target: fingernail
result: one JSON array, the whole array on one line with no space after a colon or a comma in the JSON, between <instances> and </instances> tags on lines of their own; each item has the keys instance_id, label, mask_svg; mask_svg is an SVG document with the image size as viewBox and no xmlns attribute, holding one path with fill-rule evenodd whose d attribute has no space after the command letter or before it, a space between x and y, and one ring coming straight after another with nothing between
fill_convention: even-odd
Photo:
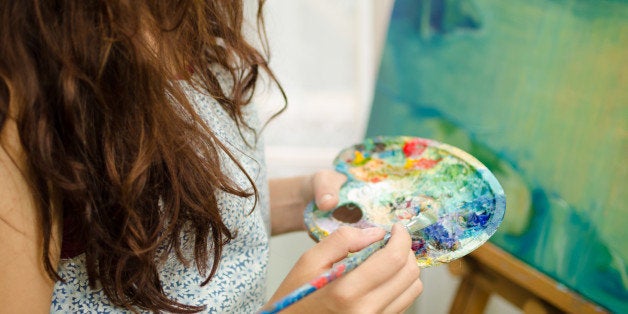
<instances>
[{"instance_id":1,"label":"fingernail","mask_svg":"<svg viewBox=\"0 0 628 314\"><path fill-rule=\"evenodd\" d=\"M333 195L331 194L325 194L320 197L319 202L322 203L332 199L333 197Z\"/></svg>"}]
</instances>

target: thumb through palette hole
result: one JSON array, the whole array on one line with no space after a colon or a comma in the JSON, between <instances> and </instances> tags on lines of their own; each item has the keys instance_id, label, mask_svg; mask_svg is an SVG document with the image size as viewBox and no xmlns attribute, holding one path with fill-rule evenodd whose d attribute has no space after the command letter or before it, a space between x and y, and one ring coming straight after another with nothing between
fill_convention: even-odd
<instances>
[{"instance_id":1,"label":"thumb through palette hole","mask_svg":"<svg viewBox=\"0 0 628 314\"><path fill-rule=\"evenodd\" d=\"M332 216L336 219L342 222L347 223L356 223L361 220L363 216L363 212L357 205L353 203L348 203L350 204L345 204L338 207L333 211Z\"/></svg>"}]
</instances>

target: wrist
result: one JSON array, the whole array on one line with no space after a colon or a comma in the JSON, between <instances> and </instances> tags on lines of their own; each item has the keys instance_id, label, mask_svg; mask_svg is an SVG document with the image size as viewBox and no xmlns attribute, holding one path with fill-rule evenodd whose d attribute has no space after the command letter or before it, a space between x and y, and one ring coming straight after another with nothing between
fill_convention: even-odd
<instances>
[{"instance_id":1,"label":"wrist","mask_svg":"<svg viewBox=\"0 0 628 314\"><path fill-rule=\"evenodd\" d=\"M309 202L315 200L314 188L314 184L315 174L313 174L302 176L300 182L300 199L305 208Z\"/></svg>"},{"instance_id":2,"label":"wrist","mask_svg":"<svg viewBox=\"0 0 628 314\"><path fill-rule=\"evenodd\" d=\"M312 185L313 175L300 176L287 178L274 179L270 181L271 205L271 219L272 235L276 235L289 232L305 230L305 225L303 219L303 212L308 203L313 199L313 190Z\"/></svg>"}]
</instances>

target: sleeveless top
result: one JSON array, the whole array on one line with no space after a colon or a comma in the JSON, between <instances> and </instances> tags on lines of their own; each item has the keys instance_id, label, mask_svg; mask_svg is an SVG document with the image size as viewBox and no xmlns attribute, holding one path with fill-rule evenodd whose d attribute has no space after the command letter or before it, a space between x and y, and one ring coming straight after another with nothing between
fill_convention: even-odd
<instances>
[{"instance_id":1,"label":"sleeveless top","mask_svg":"<svg viewBox=\"0 0 628 314\"><path fill-rule=\"evenodd\" d=\"M268 258L270 229L268 189L262 141L256 141L254 133L242 127L242 136L235 123L215 99L196 90L184 82L184 89L199 114L218 137L230 150L254 180L259 193L259 199L255 209L251 212L254 197L242 198L221 191L217 192L217 200L225 223L232 232L237 230L237 237L224 246L216 274L204 287L200 285L207 277L200 275L193 262L186 268L172 253L161 267L159 272L163 288L168 297L185 304L206 306L206 313L254 313L265 303L265 288ZM115 306L108 300L99 284L93 289L89 286L84 253L72 258L60 260L58 272L65 282L57 281L54 289L50 312L71 313L133 313ZM222 159L223 170L241 187L249 187L250 184L244 174L236 167L235 163L224 155ZM187 258L193 257L194 238L184 232L180 235L182 249ZM254 128L259 128L259 122L252 104L243 108L245 121Z\"/></svg>"}]
</instances>

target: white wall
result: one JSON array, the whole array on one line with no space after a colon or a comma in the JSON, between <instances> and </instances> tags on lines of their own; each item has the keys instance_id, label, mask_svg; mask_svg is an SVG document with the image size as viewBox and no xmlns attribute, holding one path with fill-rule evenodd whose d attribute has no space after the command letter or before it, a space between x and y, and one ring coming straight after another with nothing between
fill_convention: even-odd
<instances>
[{"instance_id":1,"label":"white wall","mask_svg":"<svg viewBox=\"0 0 628 314\"><path fill-rule=\"evenodd\" d=\"M360 141L364 135L373 93L373 89L382 45L384 41L392 0L271 0L266 3L266 25L271 46L271 66L288 94L289 104L287 111L272 122L264 132L267 148L267 161L271 177L305 174L324 168L331 168L332 159L339 150ZM444 266L425 269L422 274L425 291L408 313L446 313L456 288L458 280L450 275ZM269 295L274 291L299 256L315 243L304 233L295 233L272 238L269 277ZM277 92L271 89L258 100L263 103L267 116L283 104ZM487 313L508 313L514 310L507 304L497 299L490 303Z\"/></svg>"}]
</instances>

